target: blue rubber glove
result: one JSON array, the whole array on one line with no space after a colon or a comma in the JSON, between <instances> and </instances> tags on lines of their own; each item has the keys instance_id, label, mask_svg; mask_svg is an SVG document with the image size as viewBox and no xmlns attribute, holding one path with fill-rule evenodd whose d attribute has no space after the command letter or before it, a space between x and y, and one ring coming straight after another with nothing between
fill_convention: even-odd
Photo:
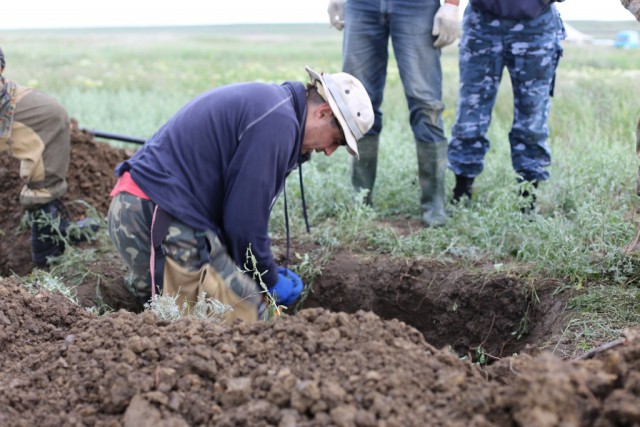
<instances>
[{"instance_id":1,"label":"blue rubber glove","mask_svg":"<svg viewBox=\"0 0 640 427\"><path fill-rule=\"evenodd\" d=\"M269 290L271 294L276 296L277 304L288 306L294 303L295 301L300 295L303 289L303 284L299 276L287 269L280 267L278 270L278 282L271 288Z\"/></svg>"}]
</instances>

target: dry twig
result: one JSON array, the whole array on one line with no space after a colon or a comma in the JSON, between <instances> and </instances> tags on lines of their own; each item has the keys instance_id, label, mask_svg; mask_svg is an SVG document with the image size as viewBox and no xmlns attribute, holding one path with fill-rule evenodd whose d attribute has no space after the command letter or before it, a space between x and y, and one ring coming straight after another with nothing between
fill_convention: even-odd
<instances>
[{"instance_id":1,"label":"dry twig","mask_svg":"<svg viewBox=\"0 0 640 427\"><path fill-rule=\"evenodd\" d=\"M602 353L606 351L623 345L627 345L631 342L637 339L640 335L640 330L633 328L627 328L621 333L621 337L615 340L604 344L597 347L584 354L573 359L573 361L580 360L584 360L592 358L596 355Z\"/></svg>"}]
</instances>

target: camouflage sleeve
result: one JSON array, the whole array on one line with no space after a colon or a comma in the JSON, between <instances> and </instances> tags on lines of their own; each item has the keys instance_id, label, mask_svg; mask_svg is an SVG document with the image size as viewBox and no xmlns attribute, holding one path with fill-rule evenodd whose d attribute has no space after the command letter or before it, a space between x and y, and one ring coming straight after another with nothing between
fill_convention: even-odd
<instances>
[{"instance_id":1,"label":"camouflage sleeve","mask_svg":"<svg viewBox=\"0 0 640 427\"><path fill-rule=\"evenodd\" d=\"M14 81L7 80L0 74L0 139L10 137L16 103L16 98L15 94L17 89L17 85Z\"/></svg>"},{"instance_id":2,"label":"camouflage sleeve","mask_svg":"<svg viewBox=\"0 0 640 427\"><path fill-rule=\"evenodd\" d=\"M640 21L640 0L620 0L622 5L633 14L638 21Z\"/></svg>"}]
</instances>

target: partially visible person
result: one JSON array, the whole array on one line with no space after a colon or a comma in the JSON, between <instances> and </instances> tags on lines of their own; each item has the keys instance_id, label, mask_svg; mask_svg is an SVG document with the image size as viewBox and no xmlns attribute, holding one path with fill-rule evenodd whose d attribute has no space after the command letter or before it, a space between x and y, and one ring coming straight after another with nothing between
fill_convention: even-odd
<instances>
[{"instance_id":1,"label":"partially visible person","mask_svg":"<svg viewBox=\"0 0 640 427\"><path fill-rule=\"evenodd\" d=\"M344 28L343 53L343 71L351 74L360 79L371 97L375 115L375 124L359 144L360 160L352 159L352 183L356 191L367 191L365 203L371 204L377 169L379 138L382 128L382 104L387 72L389 38L392 44L409 109L409 120L416 145L421 193L422 221L425 226L443 226L446 218L444 202L447 140L444 133L442 92L441 49L455 41L460 33L460 22L458 18L458 0L445 0L441 6L440 0L347 0L330 0L328 10L331 24L340 31Z\"/></svg>"},{"instance_id":2,"label":"partially visible person","mask_svg":"<svg viewBox=\"0 0 640 427\"><path fill-rule=\"evenodd\" d=\"M640 0L621 0L621 4L634 15L634 16L640 23ZM640 225L639 225L635 236L630 243L625 246L624 251L628 253L631 252L640 252ZM636 128L636 154L638 159L640 159L640 120L639 118ZM636 179L636 194L640 197L640 167Z\"/></svg>"},{"instance_id":3,"label":"partially visible person","mask_svg":"<svg viewBox=\"0 0 640 427\"><path fill-rule=\"evenodd\" d=\"M457 203L463 197L471 197L473 181L483 171L485 154L489 151L490 141L486 136L504 67L508 70L511 80L514 99L514 117L509 137L512 165L518 176L518 181L532 183L520 193L527 199L528 207L522 211L529 211L534 208L535 195L533 190L540 182L549 179L547 168L551 162L551 155L547 142L549 134L548 119L551 98L553 94L556 70L562 53L560 41L566 37L562 20L552 0L470 0L464 13L462 34L459 49L459 64L460 84L456 118L448 148L449 168L455 173L456 181L452 200Z\"/></svg>"},{"instance_id":4,"label":"partially visible person","mask_svg":"<svg viewBox=\"0 0 640 427\"><path fill-rule=\"evenodd\" d=\"M621 4L628 10L632 13L635 18L640 22L640 0L621 0ZM640 158L640 118L637 125L636 134L636 154L639 160ZM636 192L639 197L640 195L640 168L636 180Z\"/></svg>"},{"instance_id":5,"label":"partially visible person","mask_svg":"<svg viewBox=\"0 0 640 427\"><path fill-rule=\"evenodd\" d=\"M640 223L637 228L636 233L632 240L624 246L623 250L625 253L640 252ZM636 155L639 160L640 158L640 118L636 127ZM636 195L640 197L640 167L636 176Z\"/></svg>"},{"instance_id":6,"label":"partially visible person","mask_svg":"<svg viewBox=\"0 0 640 427\"><path fill-rule=\"evenodd\" d=\"M634 16L640 23L640 0L621 0L621 4L634 15Z\"/></svg>"},{"instance_id":7,"label":"partially visible person","mask_svg":"<svg viewBox=\"0 0 640 427\"><path fill-rule=\"evenodd\" d=\"M278 305L292 305L303 290L302 280L287 268L276 265L271 253L268 231L270 212L277 197L283 189L287 175L310 158L312 151L329 156L342 145L354 156L358 155L357 141L371 128L373 121L371 102L362 84L347 73L321 74L307 68L312 83L286 82L282 84L242 83L220 87L201 94L183 107L160 128L133 157L117 166L118 181L111 194L113 198L108 215L109 233L119 253L132 270L135 276L130 289L143 304L159 292L178 296L180 302L194 303L200 290L234 308L235 317L250 321L256 321L264 304L258 282L262 281L277 300ZM254 254L261 279L257 280L239 271L247 262L248 248Z\"/></svg>"},{"instance_id":8,"label":"partially visible person","mask_svg":"<svg viewBox=\"0 0 640 427\"><path fill-rule=\"evenodd\" d=\"M0 47L0 152L8 151L10 155L20 160L20 175L25 182L20 194L20 203L29 213L32 221L30 242L33 262L44 267L48 262L49 258L61 255L65 249L65 241L73 240L66 234L71 225L65 207L59 198L65 194L67 188L66 175L70 160L70 129L69 118L65 109L54 99L46 94L34 89L22 86L15 81L5 78L3 74L6 64L4 53ZM58 226L54 228L54 223L59 221ZM79 229L86 225L81 223Z\"/></svg>"}]
</instances>

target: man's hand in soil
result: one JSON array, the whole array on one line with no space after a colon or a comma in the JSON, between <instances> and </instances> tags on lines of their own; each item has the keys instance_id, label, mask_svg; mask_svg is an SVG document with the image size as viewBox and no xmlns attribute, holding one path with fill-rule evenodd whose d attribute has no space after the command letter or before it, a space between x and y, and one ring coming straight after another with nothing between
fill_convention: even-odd
<instances>
[{"instance_id":1,"label":"man's hand in soil","mask_svg":"<svg viewBox=\"0 0 640 427\"><path fill-rule=\"evenodd\" d=\"M271 295L275 294L278 305L290 306L299 297L303 289L303 284L299 276L287 269L281 267L278 270L278 281L270 290Z\"/></svg>"}]
</instances>

